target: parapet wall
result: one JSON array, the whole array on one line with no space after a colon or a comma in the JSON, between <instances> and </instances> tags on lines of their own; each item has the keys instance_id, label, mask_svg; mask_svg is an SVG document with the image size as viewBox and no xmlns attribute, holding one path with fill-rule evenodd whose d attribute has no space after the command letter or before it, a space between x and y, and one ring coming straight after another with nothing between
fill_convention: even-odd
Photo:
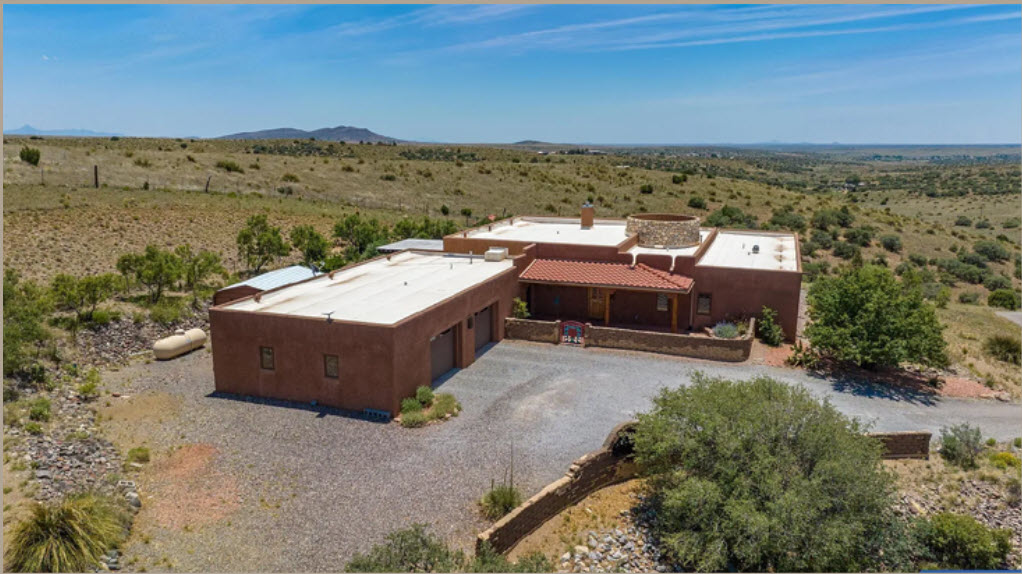
<instances>
[{"instance_id":1,"label":"parapet wall","mask_svg":"<svg viewBox=\"0 0 1022 574\"><path fill-rule=\"evenodd\" d=\"M670 248L694 246L700 243L700 221L699 217L670 214L641 214L627 217L626 234L638 236L638 246L649 247L666 247Z\"/></svg>"}]
</instances>

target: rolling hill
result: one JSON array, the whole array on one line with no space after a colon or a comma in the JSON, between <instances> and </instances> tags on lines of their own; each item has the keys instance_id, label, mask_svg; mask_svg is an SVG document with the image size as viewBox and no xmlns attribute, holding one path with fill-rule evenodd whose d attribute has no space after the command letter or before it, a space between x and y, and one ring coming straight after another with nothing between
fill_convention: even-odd
<instances>
[{"instance_id":1,"label":"rolling hill","mask_svg":"<svg viewBox=\"0 0 1022 574\"><path fill-rule=\"evenodd\" d=\"M366 142L371 143L389 143L403 141L390 137L381 135L364 128L343 125L330 128L325 128L309 131L293 128L281 128L239 133L222 136L216 139L241 140L276 139L303 139L314 138L321 141Z\"/></svg>"}]
</instances>

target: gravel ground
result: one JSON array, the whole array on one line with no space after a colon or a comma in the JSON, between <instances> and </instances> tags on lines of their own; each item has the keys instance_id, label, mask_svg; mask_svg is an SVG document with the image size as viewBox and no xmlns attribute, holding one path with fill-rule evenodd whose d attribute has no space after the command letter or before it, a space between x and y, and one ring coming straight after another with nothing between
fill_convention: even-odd
<instances>
[{"instance_id":1,"label":"gravel ground","mask_svg":"<svg viewBox=\"0 0 1022 574\"><path fill-rule=\"evenodd\" d=\"M845 413L875 421L876 430L936 430L943 425L964 421L980 425L988 436L1007 439L1021 434L1022 406L1012 403L949 399L884 389L853 381L828 381L794 370L752 365L730 365L619 351L584 349L507 341L490 347L472 367L453 374L438 390L453 393L465 407L462 415L443 424L413 430L348 418L326 409L211 396L214 386L209 352L203 350L173 361L137 364L106 376L108 387L127 394L172 395L179 406L133 428L132 440L148 443L154 452L154 469L167 449L186 444L209 444L217 450L216 473L226 473L238 486L236 510L221 520L186 529L162 525L142 508L132 542L125 550L127 568L166 569L217 571L340 571L354 552L366 550L391 531L417 521L431 524L435 531L459 547L471 548L475 534L486 526L474 505L493 479L501 480L513 445L516 481L528 497L561 475L575 458L598 447L614 426L646 408L659 387L684 384L695 370L736 378L764 374L807 386L815 394L828 397ZM140 478L141 495L146 499L146 476Z\"/></svg>"}]
</instances>

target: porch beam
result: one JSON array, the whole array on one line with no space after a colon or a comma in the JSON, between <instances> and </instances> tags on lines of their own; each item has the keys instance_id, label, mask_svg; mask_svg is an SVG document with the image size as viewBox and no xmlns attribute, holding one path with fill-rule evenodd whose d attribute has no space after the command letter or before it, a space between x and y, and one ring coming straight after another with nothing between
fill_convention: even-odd
<instances>
[{"instance_id":1,"label":"porch beam","mask_svg":"<svg viewBox=\"0 0 1022 574\"><path fill-rule=\"evenodd\" d=\"M671 330L673 334L678 332L678 294L670 294L671 308Z\"/></svg>"},{"instance_id":2,"label":"porch beam","mask_svg":"<svg viewBox=\"0 0 1022 574\"><path fill-rule=\"evenodd\" d=\"M611 296L614 292L611 290L604 290L604 325L609 327L610 308L610 304Z\"/></svg>"}]
</instances>

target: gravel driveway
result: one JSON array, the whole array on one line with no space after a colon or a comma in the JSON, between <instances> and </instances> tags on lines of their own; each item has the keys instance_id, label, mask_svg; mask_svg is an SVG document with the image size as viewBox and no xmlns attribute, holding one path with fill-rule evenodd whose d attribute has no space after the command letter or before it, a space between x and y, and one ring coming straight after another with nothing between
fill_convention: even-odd
<instances>
[{"instance_id":1,"label":"gravel driveway","mask_svg":"<svg viewBox=\"0 0 1022 574\"><path fill-rule=\"evenodd\" d=\"M173 361L135 365L107 377L109 382L123 384L124 393L167 393L181 403L175 414L145 426L141 437L157 451L181 444L208 443L219 449L218 468L238 481L243 501L230 517L189 531L166 529L140 518L140 532L125 551L150 571L166 570L157 560L171 556L174 570L207 570L340 571L353 552L367 549L394 529L418 521L432 523L434 530L458 546L469 548L484 524L473 505L494 479L501 481L514 447L515 479L527 496L561 475L575 458L598 447L614 426L646 408L659 387L685 384L695 370L737 378L765 374L805 386L819 396L828 396L841 411L874 422L877 430L938 430L942 425L965 421L982 426L985 435L1005 439L1021 435L1022 406L1012 403L934 398L926 395L886 391L870 385L822 380L798 371L751 365L728 365L645 354L506 341L489 347L474 365L451 376L438 390L455 394L465 408L460 417L418 430L351 419L323 409L214 396L210 355L204 350Z\"/></svg>"}]
</instances>

